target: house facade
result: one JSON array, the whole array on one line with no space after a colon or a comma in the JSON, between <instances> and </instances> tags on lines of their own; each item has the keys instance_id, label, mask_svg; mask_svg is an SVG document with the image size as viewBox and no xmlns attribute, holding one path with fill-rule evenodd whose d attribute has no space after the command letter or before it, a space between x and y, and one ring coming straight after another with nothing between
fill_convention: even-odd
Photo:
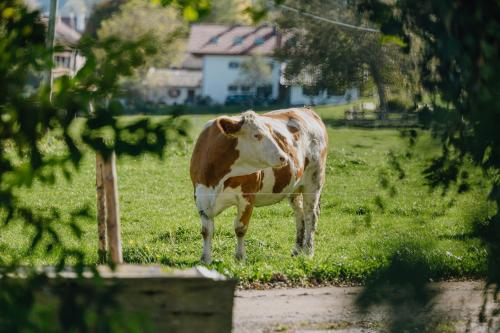
<instances>
[{"instance_id":1,"label":"house facade","mask_svg":"<svg viewBox=\"0 0 500 333\"><path fill-rule=\"evenodd\" d=\"M346 91L343 95L329 95L326 90L321 91L318 93L310 93L308 86L304 85L295 84L290 86L288 92L288 100L291 105L315 105L338 104L345 104L358 99L359 97L359 90L355 88L350 89Z\"/></svg>"},{"instance_id":2,"label":"house facade","mask_svg":"<svg viewBox=\"0 0 500 333\"><path fill-rule=\"evenodd\" d=\"M271 57L274 50L281 41L275 28L267 26L254 27L244 26L232 26L201 24L192 26L188 46L188 52L194 57L201 58L203 75L201 87L201 96L208 96L213 102L222 104L226 102L229 96L244 95L252 96L261 95L268 99L278 99L280 75L280 63ZM260 63L267 65L268 69L264 71L252 82L244 73L241 67L253 58L258 58Z\"/></svg>"},{"instance_id":3,"label":"house facade","mask_svg":"<svg viewBox=\"0 0 500 333\"><path fill-rule=\"evenodd\" d=\"M195 104L201 93L201 86L202 72L199 70L177 69L164 69L150 68L141 84L141 92L144 100L154 103L170 105L189 104Z\"/></svg>"},{"instance_id":4,"label":"house facade","mask_svg":"<svg viewBox=\"0 0 500 333\"><path fill-rule=\"evenodd\" d=\"M75 47L82 35L76 31L62 21L60 17L57 17L55 27L55 43L61 46L65 49L54 54L54 60L53 77L56 78L65 75L70 76L74 76L85 63L85 57L82 56Z\"/></svg>"},{"instance_id":5,"label":"house facade","mask_svg":"<svg viewBox=\"0 0 500 333\"><path fill-rule=\"evenodd\" d=\"M198 58L202 64L202 72L201 95L210 97L213 102L223 104L232 96L259 96L271 101L280 99L291 105L343 104L358 99L359 93L357 89L353 88L340 95L330 95L327 91L311 94L310 87L314 85L315 78L314 71L305 70L304 74L290 80L284 77L286 65L273 58L274 51L281 46L283 36L273 27L264 25L257 27L235 25L231 26L206 24L192 25L188 45L188 51L193 58ZM248 68L248 63L257 58L269 67L267 71L261 71L260 75L249 75L245 78L244 66Z\"/></svg>"}]
</instances>

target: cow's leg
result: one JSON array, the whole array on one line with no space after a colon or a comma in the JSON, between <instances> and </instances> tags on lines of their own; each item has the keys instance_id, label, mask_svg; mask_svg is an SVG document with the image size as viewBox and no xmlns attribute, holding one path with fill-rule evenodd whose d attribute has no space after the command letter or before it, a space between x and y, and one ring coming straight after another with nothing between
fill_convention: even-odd
<instances>
[{"instance_id":1,"label":"cow's leg","mask_svg":"<svg viewBox=\"0 0 500 333\"><path fill-rule=\"evenodd\" d=\"M294 193L290 198L290 203L294 211L296 226L296 241L294 249L292 251L292 256L296 256L302 251L304 244L304 238L305 226L303 206L303 200L302 193Z\"/></svg>"},{"instance_id":2,"label":"cow's leg","mask_svg":"<svg viewBox=\"0 0 500 333\"><path fill-rule=\"evenodd\" d=\"M235 233L237 237L237 242L235 254L235 258L238 260L242 260L245 258L245 254L244 237L248 228L250 218L253 210L254 205L254 201L253 199L249 201L245 200L244 199L242 204L238 205L238 215L234 221L234 227Z\"/></svg>"},{"instance_id":3,"label":"cow's leg","mask_svg":"<svg viewBox=\"0 0 500 333\"><path fill-rule=\"evenodd\" d=\"M324 180L324 169L318 167L317 169L311 172L307 183L305 184L303 196L304 204L305 229L304 250L305 254L312 256L314 255L314 236L316 229L316 225L319 218L320 208L320 195Z\"/></svg>"},{"instance_id":4,"label":"cow's leg","mask_svg":"<svg viewBox=\"0 0 500 333\"><path fill-rule=\"evenodd\" d=\"M213 219L203 214L201 216L201 233L203 237L203 250L201 260L204 264L210 264L212 260L211 251L212 253L212 239L214 231L214 224Z\"/></svg>"}]
</instances>

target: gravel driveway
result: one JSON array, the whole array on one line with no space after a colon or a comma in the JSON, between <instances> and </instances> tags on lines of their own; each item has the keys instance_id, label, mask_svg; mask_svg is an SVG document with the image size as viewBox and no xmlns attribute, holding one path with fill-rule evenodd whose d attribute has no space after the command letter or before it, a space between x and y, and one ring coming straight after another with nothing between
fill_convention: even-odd
<instances>
[{"instance_id":1,"label":"gravel driveway","mask_svg":"<svg viewBox=\"0 0 500 333\"><path fill-rule=\"evenodd\" d=\"M430 284L436 296L423 305L404 302L396 305L387 304L370 308L364 312L356 305L356 300L362 291L362 287L334 287L257 290L241 290L236 292L233 325L235 333L260 332L382 332L388 332L395 319L404 324L417 319L421 325L410 332L488 332L488 323L479 323L479 312L483 302L483 282L444 282ZM499 332L498 320L491 322L490 332ZM495 305L490 296L487 308L490 312ZM387 294L388 299L398 294L397 290Z\"/></svg>"}]
</instances>

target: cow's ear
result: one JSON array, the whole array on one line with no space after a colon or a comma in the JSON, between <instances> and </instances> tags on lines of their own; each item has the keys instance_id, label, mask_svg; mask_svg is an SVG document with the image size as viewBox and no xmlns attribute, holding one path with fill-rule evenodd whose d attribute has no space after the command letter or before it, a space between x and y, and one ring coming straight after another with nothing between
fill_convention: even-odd
<instances>
[{"instance_id":1,"label":"cow's ear","mask_svg":"<svg viewBox=\"0 0 500 333\"><path fill-rule=\"evenodd\" d=\"M217 120L217 125L221 131L225 134L229 136L234 136L241 128L244 122L243 120L239 121L236 121L230 118L226 117L222 117L218 119Z\"/></svg>"}]
</instances>

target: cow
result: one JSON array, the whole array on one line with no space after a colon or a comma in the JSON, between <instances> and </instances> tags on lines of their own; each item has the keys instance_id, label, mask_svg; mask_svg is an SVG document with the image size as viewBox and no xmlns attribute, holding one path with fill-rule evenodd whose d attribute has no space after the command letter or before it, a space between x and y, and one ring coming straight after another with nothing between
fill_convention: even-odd
<instances>
[{"instance_id":1,"label":"cow","mask_svg":"<svg viewBox=\"0 0 500 333\"><path fill-rule=\"evenodd\" d=\"M194 198L201 220L201 232L203 239L203 249L201 261L206 264L211 263L211 247L214 230L214 218L225 209L232 206L237 206L237 215L234 221L234 228L237 239L235 258L240 260L245 258L244 239L254 207L272 205L287 197L295 213L296 231L296 242L292 252L294 256L301 253L312 256L314 252L313 239L319 215L319 205L320 195L325 179L325 168L328 146L328 138L325 126L320 117L309 107L278 110L258 115L253 111L247 111L238 116L221 116L207 123L198 138L193 151L190 166L190 174L194 189Z\"/></svg>"}]
</instances>

